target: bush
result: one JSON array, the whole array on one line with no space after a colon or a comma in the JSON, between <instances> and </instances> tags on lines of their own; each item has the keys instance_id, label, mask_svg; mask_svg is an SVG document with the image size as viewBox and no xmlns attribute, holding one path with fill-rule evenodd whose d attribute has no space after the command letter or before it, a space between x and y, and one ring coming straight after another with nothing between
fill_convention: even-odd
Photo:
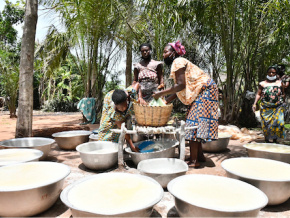
<instances>
[{"instance_id":1,"label":"bush","mask_svg":"<svg viewBox=\"0 0 290 218\"><path fill-rule=\"evenodd\" d=\"M42 106L42 110L48 112L76 112L78 111L77 106L77 102L62 99L58 99L58 98L50 101L46 101L44 105Z\"/></svg>"}]
</instances>

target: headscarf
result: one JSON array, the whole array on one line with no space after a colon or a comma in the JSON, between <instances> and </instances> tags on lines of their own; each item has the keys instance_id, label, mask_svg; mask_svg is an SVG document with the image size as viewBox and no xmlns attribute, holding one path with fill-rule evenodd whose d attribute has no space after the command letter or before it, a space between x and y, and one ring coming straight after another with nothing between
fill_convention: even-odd
<instances>
[{"instance_id":1,"label":"headscarf","mask_svg":"<svg viewBox=\"0 0 290 218\"><path fill-rule=\"evenodd\" d=\"M185 54L186 52L184 46L180 43L179 39L178 41L171 43L167 43L173 47L173 48L177 53L177 54L181 56Z\"/></svg>"},{"instance_id":2,"label":"headscarf","mask_svg":"<svg viewBox=\"0 0 290 218\"><path fill-rule=\"evenodd\" d=\"M279 73L277 71L277 65L276 64L269 67L268 68L266 72L269 73L267 72L271 69L273 69L277 72L275 73Z\"/></svg>"}]
</instances>

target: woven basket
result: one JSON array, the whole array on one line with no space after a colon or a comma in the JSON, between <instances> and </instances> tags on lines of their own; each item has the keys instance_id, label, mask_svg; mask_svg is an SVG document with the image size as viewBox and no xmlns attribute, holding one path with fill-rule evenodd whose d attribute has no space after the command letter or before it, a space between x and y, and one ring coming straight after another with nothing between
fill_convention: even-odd
<instances>
[{"instance_id":1,"label":"woven basket","mask_svg":"<svg viewBox=\"0 0 290 218\"><path fill-rule=\"evenodd\" d=\"M133 104L135 114L135 118L138 125L143 126L153 126L157 127L158 126L162 126L166 125L170 117L173 107L173 105L171 104L164 106L148 106L137 104Z\"/></svg>"}]
</instances>

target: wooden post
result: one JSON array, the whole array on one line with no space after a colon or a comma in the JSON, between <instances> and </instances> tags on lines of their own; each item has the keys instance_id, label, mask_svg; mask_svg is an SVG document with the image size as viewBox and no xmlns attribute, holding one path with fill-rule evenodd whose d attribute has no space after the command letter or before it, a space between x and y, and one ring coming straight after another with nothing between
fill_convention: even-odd
<instances>
[{"instance_id":1,"label":"wooden post","mask_svg":"<svg viewBox=\"0 0 290 218\"><path fill-rule=\"evenodd\" d=\"M181 160L185 160L185 121L182 120L181 123L179 135L180 137L179 141L180 153L180 158Z\"/></svg>"},{"instance_id":2,"label":"wooden post","mask_svg":"<svg viewBox=\"0 0 290 218\"><path fill-rule=\"evenodd\" d=\"M123 151L123 147L125 139L126 132L127 130L125 126L125 123L122 123L121 128L121 132L119 137L118 146L118 167L120 168L125 166L124 164Z\"/></svg>"}]
</instances>

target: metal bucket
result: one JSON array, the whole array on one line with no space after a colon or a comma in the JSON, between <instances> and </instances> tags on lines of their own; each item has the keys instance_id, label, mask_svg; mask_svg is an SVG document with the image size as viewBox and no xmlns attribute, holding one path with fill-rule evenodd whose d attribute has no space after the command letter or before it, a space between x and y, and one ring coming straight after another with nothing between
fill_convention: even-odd
<instances>
[{"instance_id":1,"label":"metal bucket","mask_svg":"<svg viewBox=\"0 0 290 218\"><path fill-rule=\"evenodd\" d=\"M175 140L167 139L163 139L159 140L156 139L152 140L151 140L159 143L163 145L164 147L164 149L162 150L150 152L146 153L132 152L130 147L125 148L125 151L130 154L131 158L135 165L138 165L139 162L143 160L151 159L156 158L171 158L175 157L175 149L179 144L179 142ZM139 142L133 144L138 147L138 145L145 141L141 141Z\"/></svg>"},{"instance_id":2,"label":"metal bucket","mask_svg":"<svg viewBox=\"0 0 290 218\"><path fill-rule=\"evenodd\" d=\"M41 160L45 160L48 155L51 149L51 145L56 141L54 140L49 138L39 137L28 137L24 138L19 138L11 139L0 142L0 145L5 148L31 148L39 150L43 152L43 156L39 159Z\"/></svg>"},{"instance_id":3,"label":"metal bucket","mask_svg":"<svg viewBox=\"0 0 290 218\"><path fill-rule=\"evenodd\" d=\"M168 183L173 179L179 176L185 175L188 170L188 165L183 161L179 159L173 158L157 158L155 159L151 159L140 161L137 168L141 173L143 175L148 176L154 179L164 188L166 188Z\"/></svg>"},{"instance_id":4,"label":"metal bucket","mask_svg":"<svg viewBox=\"0 0 290 218\"><path fill-rule=\"evenodd\" d=\"M76 147L76 149L80 154L82 161L86 167L87 167L94 170L106 170L113 167L113 166L117 164L118 160L118 144L113 142L105 141L92 141L94 142L89 142L81 144Z\"/></svg>"},{"instance_id":5,"label":"metal bucket","mask_svg":"<svg viewBox=\"0 0 290 218\"><path fill-rule=\"evenodd\" d=\"M271 146L279 148L283 148L290 149L290 146L280 144L268 143L249 143L251 144L246 144L242 146L247 149L248 156L250 157L254 157L270 159L284 162L290 164L290 152L286 153L274 151L267 150L266 148L267 146ZM254 144L259 145L263 148L251 148L251 147ZM265 148L262 147L264 146Z\"/></svg>"},{"instance_id":6,"label":"metal bucket","mask_svg":"<svg viewBox=\"0 0 290 218\"><path fill-rule=\"evenodd\" d=\"M0 167L0 175L4 174L8 176L1 176L0 187L0 217L15 217L34 216L50 208L57 200L63 187L65 177L69 175L70 171L69 167L61 163L47 162L31 162L27 163L23 163ZM30 182L33 171L34 173L36 169L39 173L33 176L45 180L38 182L34 180Z\"/></svg>"},{"instance_id":7,"label":"metal bucket","mask_svg":"<svg viewBox=\"0 0 290 218\"><path fill-rule=\"evenodd\" d=\"M232 135L230 135L223 137L219 137L218 140L208 142L204 143L202 143L202 147L203 151L208 152L220 152L226 150L228 146L231 136Z\"/></svg>"},{"instance_id":8,"label":"metal bucket","mask_svg":"<svg viewBox=\"0 0 290 218\"><path fill-rule=\"evenodd\" d=\"M189 175L181 176L172 180L167 186L169 191L175 198L175 206L180 217L257 217L261 208L267 205L268 200L266 195L262 191L251 185L241 181L225 177L201 174L193 174Z\"/></svg>"},{"instance_id":9,"label":"metal bucket","mask_svg":"<svg viewBox=\"0 0 290 218\"><path fill-rule=\"evenodd\" d=\"M290 195L290 164L285 163L278 161L260 158L239 157L241 158L233 158L225 160L220 164L226 172L228 177L240 180L248 183L258 188L266 194L269 200L268 205L277 205L283 203L289 199ZM283 174L282 178L277 175L270 177L270 169L271 167L279 174L281 171L280 175ZM268 168L269 173L261 176L263 170L267 171ZM238 163L240 165L234 165ZM249 166L246 169L245 166Z\"/></svg>"},{"instance_id":10,"label":"metal bucket","mask_svg":"<svg viewBox=\"0 0 290 218\"><path fill-rule=\"evenodd\" d=\"M64 150L75 150L77 146L81 144L89 141L89 137L92 133L91 131L79 130L75 130L71 131L65 131L52 134L52 135L60 148Z\"/></svg>"},{"instance_id":11,"label":"metal bucket","mask_svg":"<svg viewBox=\"0 0 290 218\"><path fill-rule=\"evenodd\" d=\"M66 187L62 192L60 196L63 203L71 209L73 217L149 217L153 210L153 206L161 200L164 192L160 185L154 180L148 177L140 175L125 173L104 173L93 176L90 176L80 180ZM149 189L143 184L147 184L153 188L149 197L144 201L144 197ZM99 205L104 203L105 208ZM86 194L83 190L89 190ZM134 205L131 204L127 202L134 202ZM118 204L118 208L116 210L116 204ZM123 203L125 204L119 207ZM129 185L128 183L133 183Z\"/></svg>"},{"instance_id":12,"label":"metal bucket","mask_svg":"<svg viewBox=\"0 0 290 218\"><path fill-rule=\"evenodd\" d=\"M39 150L35 149L3 149L1 150L0 151L0 166L4 166L13 164L26 162L37 161L43 156L43 152Z\"/></svg>"}]
</instances>

